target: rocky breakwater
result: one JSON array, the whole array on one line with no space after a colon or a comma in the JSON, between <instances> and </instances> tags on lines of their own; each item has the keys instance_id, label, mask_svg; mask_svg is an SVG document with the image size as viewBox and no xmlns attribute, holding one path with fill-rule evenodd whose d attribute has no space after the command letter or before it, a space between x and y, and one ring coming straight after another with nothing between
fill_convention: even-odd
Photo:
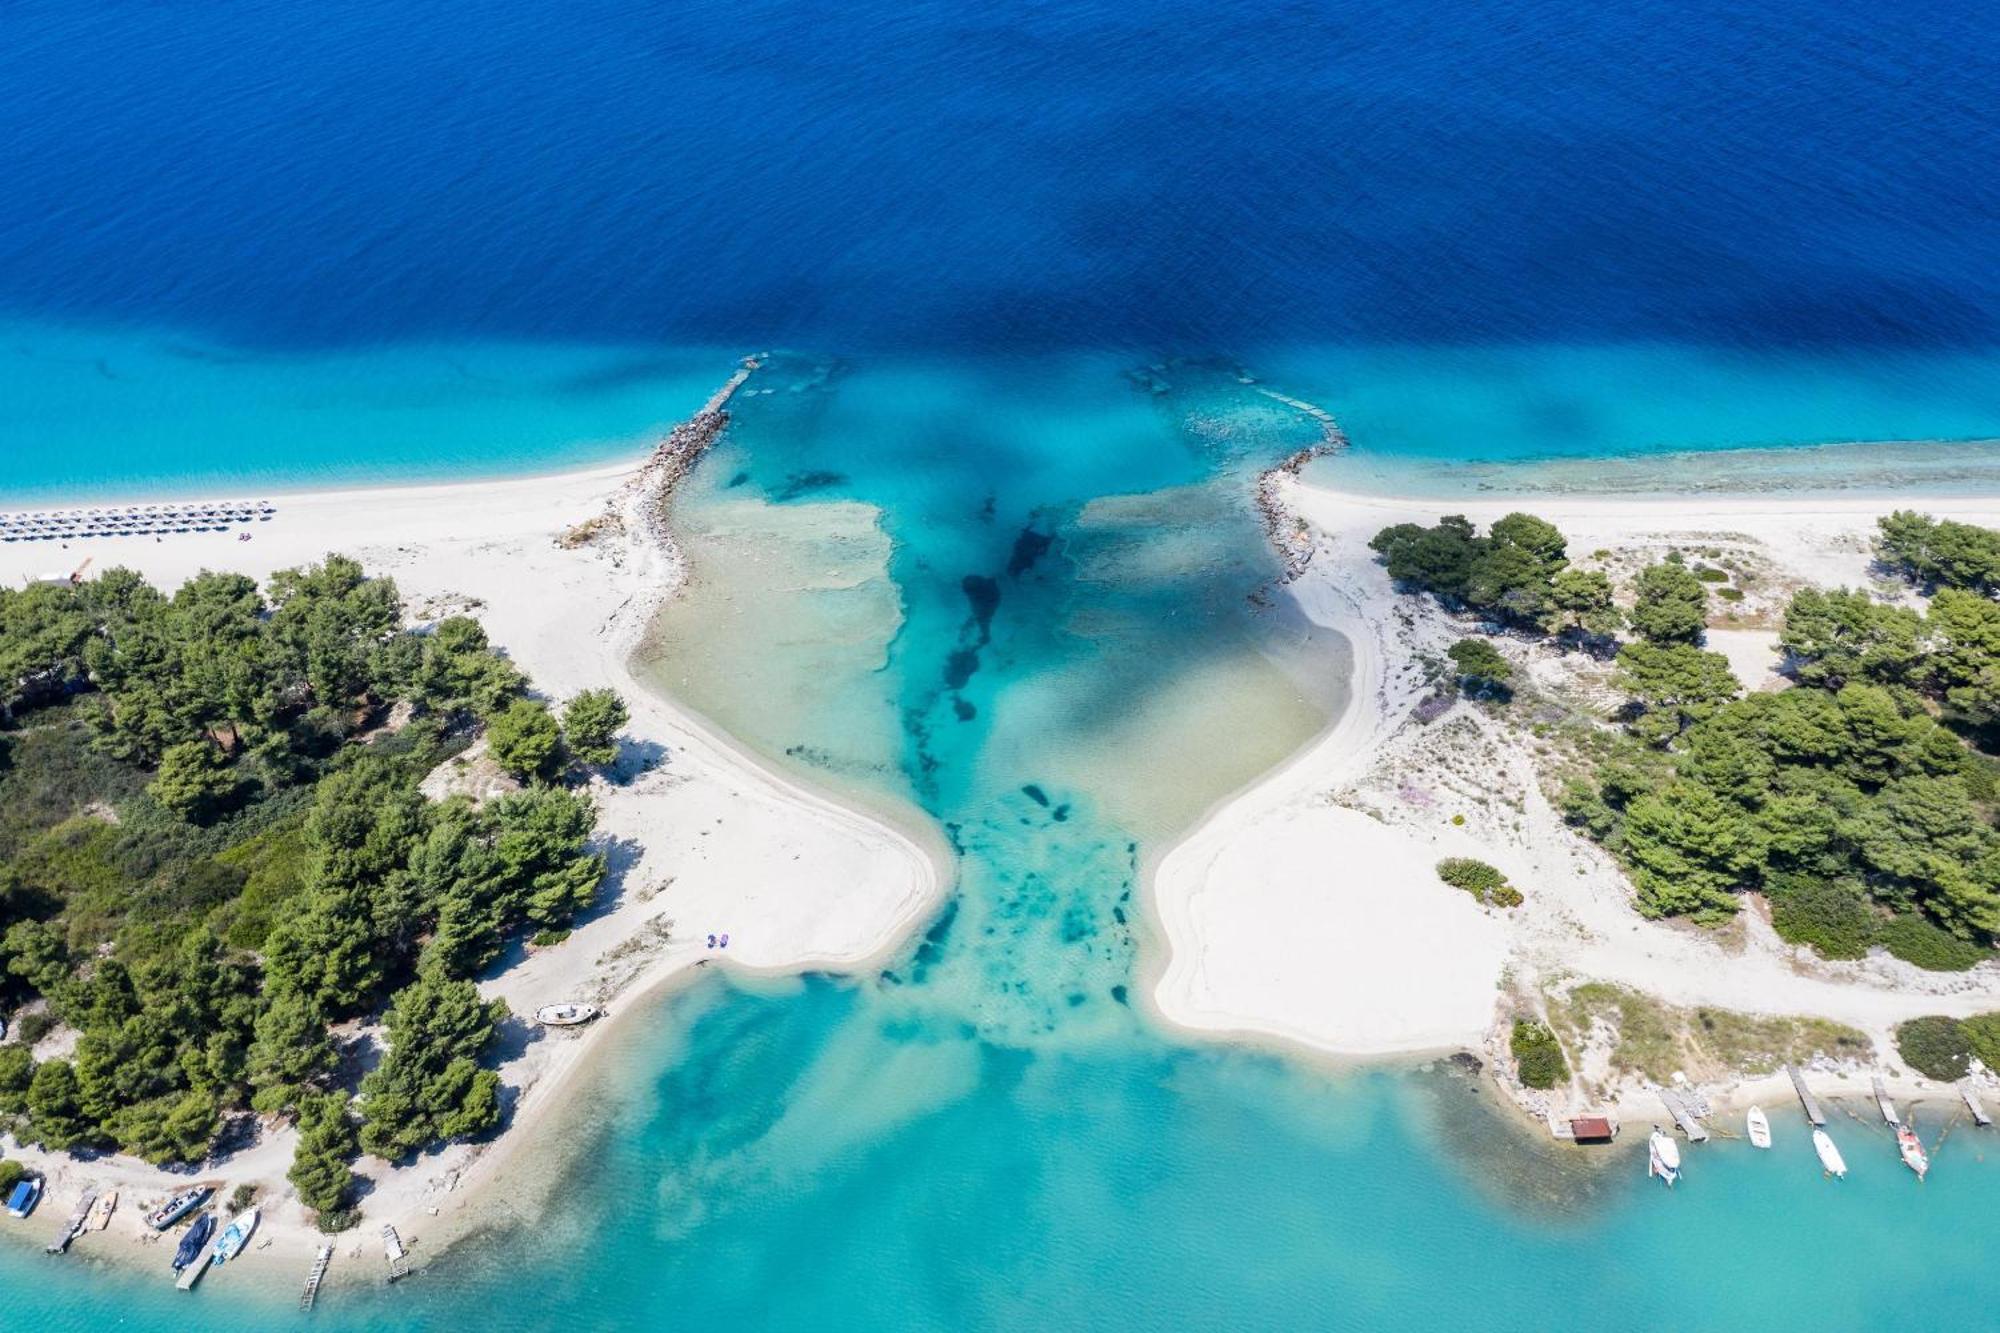
<instances>
[{"instance_id":1,"label":"rocky breakwater","mask_svg":"<svg viewBox=\"0 0 2000 1333\"><path fill-rule=\"evenodd\" d=\"M728 401L763 363L762 357L749 357L695 414L674 426L606 504L602 512L562 532L556 543L568 549L612 543L621 538L644 540L678 565L678 552L669 523L672 501L680 484L721 435L729 422Z\"/></svg>"}]
</instances>

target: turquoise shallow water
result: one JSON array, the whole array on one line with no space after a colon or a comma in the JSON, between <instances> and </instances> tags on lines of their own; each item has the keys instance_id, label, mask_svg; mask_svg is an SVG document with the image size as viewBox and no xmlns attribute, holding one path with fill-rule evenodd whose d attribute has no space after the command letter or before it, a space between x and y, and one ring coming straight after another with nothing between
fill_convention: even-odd
<instances>
[{"instance_id":1,"label":"turquoise shallow water","mask_svg":"<svg viewBox=\"0 0 2000 1333\"><path fill-rule=\"evenodd\" d=\"M1272 570L1247 495L1256 469L1317 437L1313 423L1242 384L1233 361L1163 362L1099 353L940 360L779 355L737 405L735 426L684 492L682 514L698 579L662 620L646 663L663 684L755 746L833 788L935 820L959 855L959 895L881 975L738 990L712 980L627 1028L613 1057L544 1163L570 1162L545 1216L506 1221L394 1291L336 1289L312 1322L337 1329L621 1328L671 1322L834 1328L1551 1327L1730 1327L1871 1328L1978 1320L2000 1289L1983 1267L1983 1228L2000 1184L1981 1137L1958 1130L1918 1188L1874 1130L1844 1133L1853 1179L1823 1182L1792 1116L1769 1156L1722 1144L1693 1153L1682 1190L1648 1187L1634 1142L1601 1154L1561 1153L1524 1135L1466 1081L1434 1072L1350 1072L1166 1039L1137 1011L1145 930L1138 875L1145 858L1206 805L1303 743L1340 702L1342 650L1258 595ZM1475 376L1464 352L1270 353L1246 369L1339 412L1365 454L1391 421L1404 433L1384 457L1598 454L1851 436L1993 434L1964 359L1888 362L1857 386L1848 360L1771 362L1748 380L1713 374L1709 356L1654 345L1591 356L1515 349ZM227 362L157 380L186 451L146 460L161 485L206 485L295 424L322 447L265 463L273 484L539 468L602 454L548 441L619 437L697 402L729 358L690 351L639 361L658 368L582 395L559 387L629 352L470 348L458 357L513 366L508 400L440 378L435 348L415 349L386 382L424 384L420 410L383 428L375 374L399 353ZM32 1291L37 1328L182 1328L188 1316L287 1327L290 1292L263 1297L225 1272L193 1298L89 1263L4 1248L0 1283ZM1702 413L1663 428L1619 406L1628 393L1664 402L1673 383L1702 386ZM60 491L81 464L29 456L13 478L24 494ZM1553 401L1582 426L1564 450L1538 450L1534 421ZM61 394L19 377L28 411L65 417ZM1508 417L1490 406L1507 379L1541 406ZM1840 380L1837 402L1802 391Z\"/></svg>"},{"instance_id":2,"label":"turquoise shallow water","mask_svg":"<svg viewBox=\"0 0 2000 1333\"><path fill-rule=\"evenodd\" d=\"M1704 1150L1677 1196L1647 1193L1628 1152L1604 1178L1431 1107L1460 1088L1397 1075L1333 1076L1266 1057L1168 1044L1137 1015L1136 869L1178 824L1307 735L1339 700L1342 651L1252 600L1269 567L1242 499L1247 471L1300 441L1302 424L1208 364L1126 376L1175 352L1218 349L1347 422L1355 478L1482 484L1465 460L1620 455L1848 439L1990 439L2000 434L2000 271L1993 263L1996 26L1979 5L1419 0L1277 6L1198 0L1072 0L1059 4L372 0L330 7L16 0L0 24L0 501L520 472L611 458L695 405L740 353L774 343L806 349L689 490L686 518L702 582L662 623L650 669L743 738L843 792L933 818L963 853L956 906L882 976L749 997L712 985L636 1029L591 1118L602 1139L547 1224L497 1233L389 1296L341 1293L316 1322L339 1328L594 1328L706 1322L827 1328L1985 1325L1991 1170L1955 1138L1923 1190L1860 1153L1851 1187L1825 1188L1794 1137L1769 1158ZM194 1298L0 1247L0 1328L284 1327L286 1310L247 1309L225 1274ZM1990 469L1870 465L1876 482L1992 486ZM1798 465L1716 465L1753 484ZM1672 459L1677 485L1708 477L1702 460Z\"/></svg>"}]
</instances>

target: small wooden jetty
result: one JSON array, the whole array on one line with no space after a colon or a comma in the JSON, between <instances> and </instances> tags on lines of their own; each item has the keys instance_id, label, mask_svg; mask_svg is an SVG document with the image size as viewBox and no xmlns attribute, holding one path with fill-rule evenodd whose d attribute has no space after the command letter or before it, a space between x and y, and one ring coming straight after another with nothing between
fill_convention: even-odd
<instances>
[{"instance_id":1,"label":"small wooden jetty","mask_svg":"<svg viewBox=\"0 0 2000 1333\"><path fill-rule=\"evenodd\" d=\"M407 1250L393 1225L385 1224L382 1229L385 1256L389 1266L389 1281L393 1283L408 1275L409 1269Z\"/></svg>"},{"instance_id":2,"label":"small wooden jetty","mask_svg":"<svg viewBox=\"0 0 2000 1333\"><path fill-rule=\"evenodd\" d=\"M1787 1063L1784 1067L1800 1100L1809 1123L1816 1128L1823 1128L1826 1123L1826 1118L1819 1104L1806 1086L1802 1075L1795 1065Z\"/></svg>"},{"instance_id":3,"label":"small wooden jetty","mask_svg":"<svg viewBox=\"0 0 2000 1333\"><path fill-rule=\"evenodd\" d=\"M1674 1090L1662 1088L1658 1091L1660 1099L1675 1123L1691 1143L1706 1142L1710 1138L1709 1131L1701 1123L1691 1102L1680 1093Z\"/></svg>"},{"instance_id":4,"label":"small wooden jetty","mask_svg":"<svg viewBox=\"0 0 2000 1333\"><path fill-rule=\"evenodd\" d=\"M191 1262L182 1269L176 1283L177 1290L186 1291L192 1290L212 1264L214 1257L212 1249L204 1245L202 1252Z\"/></svg>"},{"instance_id":5,"label":"small wooden jetty","mask_svg":"<svg viewBox=\"0 0 2000 1333\"><path fill-rule=\"evenodd\" d=\"M1901 1126L1901 1121L1894 1105L1887 1092L1883 1078L1875 1075L1872 1079L1872 1089L1880 1112L1886 1124L1893 1128Z\"/></svg>"},{"instance_id":6,"label":"small wooden jetty","mask_svg":"<svg viewBox=\"0 0 2000 1333\"><path fill-rule=\"evenodd\" d=\"M301 1292L299 1306L300 1312L309 1312L314 1306L318 1292L327 1272L333 1253L333 1246L329 1243L319 1246L312 1266Z\"/></svg>"},{"instance_id":7,"label":"small wooden jetty","mask_svg":"<svg viewBox=\"0 0 2000 1333\"><path fill-rule=\"evenodd\" d=\"M1968 1079L1959 1084L1959 1089L1975 1124L1981 1127L1990 1127L1992 1123L1991 1117L1985 1109L1974 1086Z\"/></svg>"},{"instance_id":8,"label":"small wooden jetty","mask_svg":"<svg viewBox=\"0 0 2000 1333\"><path fill-rule=\"evenodd\" d=\"M98 1196L96 1189L86 1188L70 1215L46 1249L49 1254L63 1254L76 1237L84 1230Z\"/></svg>"}]
</instances>

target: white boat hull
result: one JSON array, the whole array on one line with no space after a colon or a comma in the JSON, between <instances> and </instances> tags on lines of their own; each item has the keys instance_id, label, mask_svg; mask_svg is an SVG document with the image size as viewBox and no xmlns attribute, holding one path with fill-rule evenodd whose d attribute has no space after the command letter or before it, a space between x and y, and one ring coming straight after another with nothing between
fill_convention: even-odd
<instances>
[{"instance_id":1,"label":"white boat hull","mask_svg":"<svg viewBox=\"0 0 2000 1333\"><path fill-rule=\"evenodd\" d=\"M1825 1171L1830 1175L1843 1178L1848 1173L1844 1159L1830 1137L1823 1130L1814 1130L1813 1141L1816 1152Z\"/></svg>"},{"instance_id":2,"label":"white boat hull","mask_svg":"<svg viewBox=\"0 0 2000 1333\"><path fill-rule=\"evenodd\" d=\"M1753 1107L1748 1111L1747 1122L1748 1135L1753 1146L1759 1149L1769 1149L1772 1141L1769 1123L1761 1108Z\"/></svg>"},{"instance_id":3,"label":"white boat hull","mask_svg":"<svg viewBox=\"0 0 2000 1333\"><path fill-rule=\"evenodd\" d=\"M1680 1173L1680 1158L1677 1144L1669 1137L1655 1130L1649 1138L1649 1159L1648 1174L1663 1179L1670 1187L1675 1184Z\"/></svg>"}]
</instances>

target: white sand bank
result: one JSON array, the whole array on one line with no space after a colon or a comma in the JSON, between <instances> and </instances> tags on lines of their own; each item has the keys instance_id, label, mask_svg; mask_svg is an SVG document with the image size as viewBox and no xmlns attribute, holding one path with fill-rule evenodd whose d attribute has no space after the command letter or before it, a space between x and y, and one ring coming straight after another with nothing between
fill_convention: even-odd
<instances>
[{"instance_id":1,"label":"white sand bank","mask_svg":"<svg viewBox=\"0 0 2000 1333\"><path fill-rule=\"evenodd\" d=\"M509 1127L491 1144L452 1146L400 1168L365 1159L359 1168L372 1179L363 1228L339 1239L340 1253L363 1252L351 1273L380 1276L379 1226L390 1221L425 1254L479 1219L477 1203L615 1023L646 1020L645 994L708 963L759 972L859 968L893 950L938 901L949 857L918 820L905 832L832 803L736 748L630 676L626 658L659 601L680 577L678 554L639 536L614 536L574 551L557 546L556 535L620 499L626 466L540 478L276 496L277 517L251 526L252 540L213 534L0 545L0 579L14 586L58 568L130 566L167 589L204 568L258 576L340 552L396 579L415 616L469 610L552 699L600 684L617 687L631 708L628 753L658 756L654 767L631 762L624 784L593 783L602 839L615 867L606 900L563 944L515 959L481 987L521 1016L548 1002L579 997L607 1006L612 1016L590 1028L560 1032L524 1029L500 1070L514 1103ZM253 1148L205 1169L204 1178L260 1185L264 1230L286 1282L297 1282L318 1236L285 1180L293 1134L275 1128ZM176 1179L124 1157L87 1162L17 1150L49 1174L52 1186L33 1233L51 1231L87 1182L122 1188L121 1211L104 1237L86 1236L78 1246L103 1251L139 1237L137 1201L162 1196ZM708 948L707 936L727 932L728 949Z\"/></svg>"},{"instance_id":2,"label":"white sand bank","mask_svg":"<svg viewBox=\"0 0 2000 1333\"><path fill-rule=\"evenodd\" d=\"M1567 826L1541 793L1533 736L1464 703L1427 728L1408 717L1427 684L1418 660L1466 632L1425 598L1395 595L1365 542L1384 526L1460 511L1480 523L1523 508L1560 525L1576 559L1600 550L1634 563L1674 546L1703 548L1756 570L1751 595L1736 607L1745 627L1718 632L1715 645L1754 689L1778 687L1768 612L1797 583L1855 586L1867 580L1874 518L1898 506L2000 527L2000 501L1962 499L1601 499L1401 500L1345 494L1286 481L1283 503L1310 526L1314 558L1290 590L1309 616L1350 639L1355 666L1351 705L1335 727L1278 772L1224 804L1157 864L1152 893L1167 952L1153 995L1167 1021L1204 1032L1269 1036L1340 1056L1490 1047L1506 995L1566 976L1614 981L1682 1005L1711 1004L1754 1013L1818 1015L1873 1035L1883 1067L1898 1073L1888 1030L1909 1016L2000 1008L2000 967L1987 963L1968 974L1928 974L1885 956L1831 965L1783 943L1753 911L1723 934L1638 917L1622 874L1601 850ZM1527 902L1514 911L1487 910L1437 881L1434 862L1449 855L1475 855L1504 869ZM1538 682L1557 675L1574 696L1609 695L1602 678L1545 646L1507 641L1502 648Z\"/></svg>"}]
</instances>

